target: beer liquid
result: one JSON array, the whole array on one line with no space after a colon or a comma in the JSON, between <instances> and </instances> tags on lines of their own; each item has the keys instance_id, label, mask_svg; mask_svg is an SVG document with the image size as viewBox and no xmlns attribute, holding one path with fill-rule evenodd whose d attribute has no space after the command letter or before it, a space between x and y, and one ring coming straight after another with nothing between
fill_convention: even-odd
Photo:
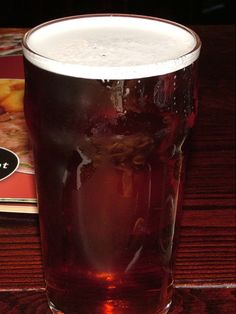
<instances>
[{"instance_id":1,"label":"beer liquid","mask_svg":"<svg viewBox=\"0 0 236 314\"><path fill-rule=\"evenodd\" d=\"M25 75L26 79L25 106L26 119L30 130L35 159L42 244L47 291L51 306L67 314L79 313L106 314L111 313L118 314L155 313L159 303L159 310L164 309L171 300L172 286L172 252L177 208L181 195L181 178L183 158L182 147L189 130L193 126L197 109L196 86L196 63L188 64L179 70L174 67L171 72L145 77L146 73L138 78L130 78L130 75L140 75L138 60L121 80L120 76L129 63L122 54L118 56L119 62L114 64L119 70L112 72L108 61L101 65L101 70L92 74L97 77L86 78L84 70L90 71L94 61L88 57L84 67L75 60L75 67L80 73L79 77L64 72L70 65L64 66L65 59L56 60L59 73L54 73L57 68L52 65L51 72L47 67L49 63L37 63L25 52ZM168 70L169 63L165 67L159 66L161 72ZM107 69L111 72L107 79L100 79L107 74ZM86 34L93 37L91 29ZM56 57L48 54L47 59ZM46 45L50 46L49 38ZM130 53L127 58L132 59ZM109 48L113 43L109 42Z\"/></svg>"}]
</instances>

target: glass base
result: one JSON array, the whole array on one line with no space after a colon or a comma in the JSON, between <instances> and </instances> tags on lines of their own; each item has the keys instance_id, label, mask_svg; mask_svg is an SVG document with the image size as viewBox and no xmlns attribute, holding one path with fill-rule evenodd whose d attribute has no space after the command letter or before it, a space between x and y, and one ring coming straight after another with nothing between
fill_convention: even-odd
<instances>
[{"instance_id":1,"label":"glass base","mask_svg":"<svg viewBox=\"0 0 236 314\"><path fill-rule=\"evenodd\" d=\"M52 302L49 301L49 307L53 314L67 314L57 309Z\"/></svg>"},{"instance_id":2,"label":"glass base","mask_svg":"<svg viewBox=\"0 0 236 314\"><path fill-rule=\"evenodd\" d=\"M172 302L171 300L165 307L166 308L163 308L159 310L158 310L154 313L152 314L167 314L169 312Z\"/></svg>"},{"instance_id":3,"label":"glass base","mask_svg":"<svg viewBox=\"0 0 236 314\"><path fill-rule=\"evenodd\" d=\"M84 314L82 313L76 312L70 313L72 312L68 313L63 312L60 310L58 310L52 302L49 302L49 306L53 314ZM167 314L169 312L171 304L171 302L169 302L166 306L165 308L160 309L156 311L154 312L156 313L149 313L152 314ZM106 312L103 311L99 313L90 313L93 314L107 314L107 310ZM127 314L130 314L131 312L128 310ZM126 311L123 313L121 314L126 314ZM134 314L139 314L137 313L132 313ZM115 312L113 313L115 314ZM142 314L144 314L143 312Z\"/></svg>"}]
</instances>

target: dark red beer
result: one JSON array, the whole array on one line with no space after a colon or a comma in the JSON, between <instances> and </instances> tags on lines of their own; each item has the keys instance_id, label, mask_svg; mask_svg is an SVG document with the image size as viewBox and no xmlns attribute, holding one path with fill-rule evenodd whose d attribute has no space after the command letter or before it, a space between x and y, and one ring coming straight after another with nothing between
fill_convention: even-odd
<instances>
[{"instance_id":1,"label":"dark red beer","mask_svg":"<svg viewBox=\"0 0 236 314\"><path fill-rule=\"evenodd\" d=\"M92 78L61 73L61 61L56 68L55 60L45 59L45 66L37 62L44 58L38 52L31 61L32 52L26 44L27 37L24 42L25 90L25 115L31 136L35 162L42 246L45 274L49 304L54 313L79 314L142 314L167 313L171 300L173 289L173 255L174 235L177 221L176 217L182 196L182 175L184 166L183 145L189 131L193 127L197 111L196 68L196 56L190 61L183 59L182 67L175 60L173 70L166 73L139 78L129 78L102 80L97 67ZM47 61L54 66L52 72L47 67ZM96 44L96 49L102 48Z\"/></svg>"}]
</instances>

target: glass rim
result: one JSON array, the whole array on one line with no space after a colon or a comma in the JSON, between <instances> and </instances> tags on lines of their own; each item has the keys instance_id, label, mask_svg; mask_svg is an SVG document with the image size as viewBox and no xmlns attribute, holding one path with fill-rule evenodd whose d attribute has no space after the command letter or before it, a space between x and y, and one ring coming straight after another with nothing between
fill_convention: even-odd
<instances>
[{"instance_id":1,"label":"glass rim","mask_svg":"<svg viewBox=\"0 0 236 314\"><path fill-rule=\"evenodd\" d=\"M47 21L36 26L29 30L24 36L22 40L23 56L30 62L42 69L59 74L80 78L103 79L136 79L144 77L149 77L167 74L180 70L194 63L199 57L202 43L197 33L190 28L179 23L167 19L150 16L133 14L107 13L98 13L96 14L86 14L63 17ZM37 31L45 27L62 22L86 18L101 18L104 17L109 17L130 18L147 20L161 22L182 29L191 35L195 41L195 46L190 51L175 58L168 60L158 62L155 64L135 65L136 72L129 77L122 77L121 72L128 66L120 67L111 66L107 67L101 66L102 67L84 65L72 63L67 63L68 66L71 66L71 72L62 73L64 72L62 68L65 63L43 55L35 51L29 46L28 41L30 36ZM92 73L98 73L101 69L101 67L106 74L106 69L115 72L114 77L107 77L107 75L96 75ZM49 62L59 69L57 71L48 69ZM87 75L80 76L75 74L80 70L84 73L87 72ZM146 67L150 73L149 75L141 75L144 71Z\"/></svg>"}]
</instances>

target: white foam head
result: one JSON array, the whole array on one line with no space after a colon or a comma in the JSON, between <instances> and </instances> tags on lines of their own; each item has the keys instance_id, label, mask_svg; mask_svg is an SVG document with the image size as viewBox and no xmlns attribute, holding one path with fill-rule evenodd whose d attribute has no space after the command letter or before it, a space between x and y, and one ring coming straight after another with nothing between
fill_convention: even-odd
<instances>
[{"instance_id":1,"label":"white foam head","mask_svg":"<svg viewBox=\"0 0 236 314\"><path fill-rule=\"evenodd\" d=\"M197 35L189 29L181 25L168 21L160 19L138 16L116 15L92 15L88 16L80 16L60 19L45 23L34 28L25 35L23 42L23 53L28 60L35 65L46 70L60 74L76 77L96 79L131 79L154 76L174 72L191 64L198 58L200 51L200 41Z\"/></svg>"}]
</instances>

